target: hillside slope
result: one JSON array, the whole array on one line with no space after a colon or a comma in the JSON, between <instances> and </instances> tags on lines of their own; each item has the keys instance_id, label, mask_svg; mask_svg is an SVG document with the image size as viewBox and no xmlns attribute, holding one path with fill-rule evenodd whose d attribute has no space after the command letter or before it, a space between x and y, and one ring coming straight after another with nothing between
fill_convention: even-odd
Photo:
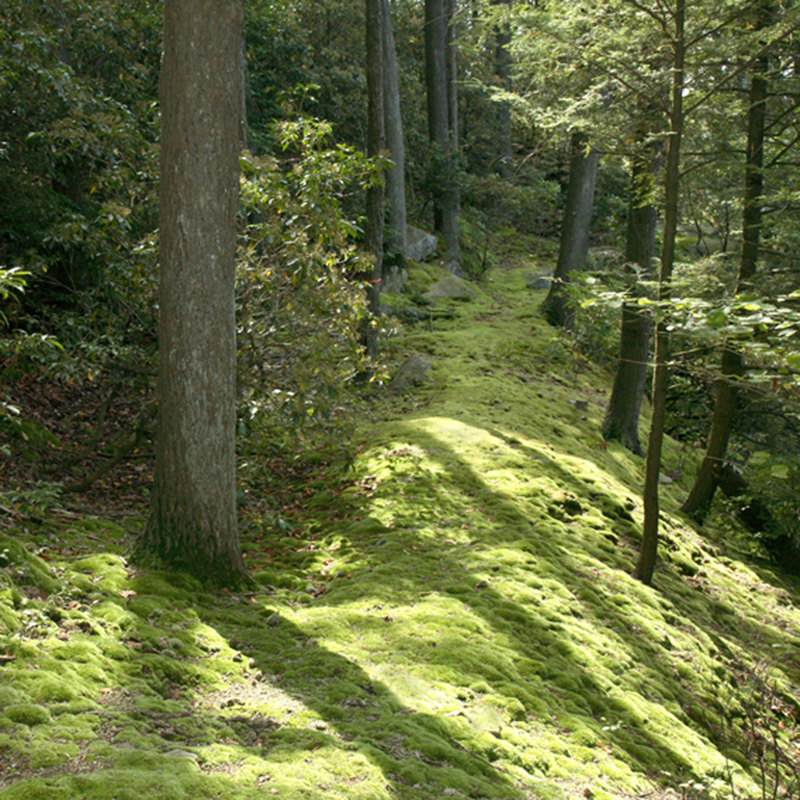
<instances>
[{"instance_id":1,"label":"hillside slope","mask_svg":"<svg viewBox=\"0 0 800 800\"><path fill-rule=\"evenodd\" d=\"M400 396L378 397L358 430L359 454L349 474L333 468L303 490L294 517L248 517L242 538L259 587L252 593L211 595L187 576L133 570L122 557L136 519L119 526L107 520L65 515L6 528L0 540L0 796L1 800L279 798L432 800L443 797L504 798L771 797L771 775L778 750L798 763L799 589L763 564L747 563L694 531L675 511L684 486L665 488L662 548L653 589L631 579L639 534L642 460L598 437L609 380L576 354L535 315L537 299L525 286L524 268L491 272L474 301L439 301L454 313L410 327L388 345L394 362L419 351L433 362L431 383ZM664 472L678 466L678 448L668 445ZM436 279L429 269L416 271L417 282Z\"/></svg>"}]
</instances>

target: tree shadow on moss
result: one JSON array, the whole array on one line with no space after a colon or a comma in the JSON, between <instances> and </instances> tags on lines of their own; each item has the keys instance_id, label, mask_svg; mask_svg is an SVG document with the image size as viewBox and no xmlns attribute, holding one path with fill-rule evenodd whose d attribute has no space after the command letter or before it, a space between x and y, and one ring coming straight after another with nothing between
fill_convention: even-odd
<instances>
[{"instance_id":1,"label":"tree shadow on moss","mask_svg":"<svg viewBox=\"0 0 800 800\"><path fill-rule=\"evenodd\" d=\"M623 698L611 696L608 683L598 683L581 654L583 643L569 641L570 633L559 620L540 616L494 590L481 574L470 574L448 544L418 532L421 526L399 522L389 534L362 535L350 543L370 562L369 596L398 604L433 593L449 595L465 603L495 631L508 636L531 679L531 687L503 688L545 718L567 711L579 715L594 741L627 752L626 760L642 773L669 773L683 777L700 777L697 763L671 746L673 730L659 736L650 732L646 716ZM502 519L504 524L476 537L476 543L496 547L501 544L522 549L531 556L531 573L545 567L547 576L559 582L575 603L569 614L585 620L612 638L630 658L616 672L629 671L642 677L625 676L628 688L637 692L645 703L670 703L676 725L684 725L714 739L718 734L710 720L725 714L709 685L703 697L697 697L689 675L682 676L675 663L686 654L669 655L674 648L668 641L653 641L653 632L639 628L635 606L607 588L598 587L591 562L624 570L633 567L633 553L620 553L608 544L594 546L584 559L575 558L571 549L590 543L590 533L584 532L584 542L554 543L552 536L538 537L535 521L511 499L493 490L456 451L435 435L408 427L407 438L423 448L442 470L433 510L426 508L423 526L443 521L443 534L464 505L447 493L452 490ZM688 630L696 629L719 641L716 619L726 619L725 635L734 635L737 613L730 603L699 597L663 558L653 607L676 616L689 604L693 614ZM490 646L477 642L472 645L477 657L471 658L462 649L462 661L480 675L483 661L486 681L503 683L505 676L491 668ZM583 498L588 485L551 461L546 466L561 484ZM400 575L392 574L393 557L412 546L419 566ZM336 606L335 593L315 604ZM449 475L457 476L458 487L448 486ZM376 547L377 538L398 540ZM567 540L569 520L560 519ZM527 454L542 457L541 451Z\"/></svg>"},{"instance_id":2,"label":"tree shadow on moss","mask_svg":"<svg viewBox=\"0 0 800 800\"><path fill-rule=\"evenodd\" d=\"M272 745L285 754L288 748L305 754L304 770L313 775L315 751L320 748L336 748L344 759L355 750L382 771L393 795L421 797L439 796L444 789L457 790L470 797L516 799L530 796L511 777L493 766L491 742L478 751L460 742L465 731L453 720L408 709L384 683L374 679L355 662L319 644L308 632L275 613L267 624L259 612L237 605L232 609L200 607L201 618L251 661L256 680L267 683L294 699L311 714L305 726L294 723L288 737L272 736ZM263 757L270 758L270 748L266 748Z\"/></svg>"}]
</instances>

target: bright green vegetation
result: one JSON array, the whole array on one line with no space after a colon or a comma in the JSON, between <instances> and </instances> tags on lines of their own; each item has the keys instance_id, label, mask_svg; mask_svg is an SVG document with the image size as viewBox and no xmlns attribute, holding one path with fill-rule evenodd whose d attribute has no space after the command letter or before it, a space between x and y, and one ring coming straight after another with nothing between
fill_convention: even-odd
<instances>
[{"instance_id":1,"label":"bright green vegetation","mask_svg":"<svg viewBox=\"0 0 800 800\"><path fill-rule=\"evenodd\" d=\"M258 583L253 593L211 595L187 576L132 570L124 559L125 540L141 523L60 517L6 531L0 542L0 792L1 800L279 798L429 800L442 797L531 798L678 796L697 798L761 797L761 775L750 730L791 737L800 671L799 588L763 563L748 562L692 529L675 511L685 486L663 488L662 552L653 589L631 579L638 538L643 461L615 445L604 446L598 432L609 382L538 318L521 269L491 271L474 301L451 303L456 316L409 328L388 345L395 362L417 350L434 364L432 383L410 394L381 399L356 432L361 452L347 476L338 467L318 481L300 516L277 528L249 518L243 527L243 543ZM678 448L668 445L664 472L678 465Z\"/></svg>"}]
</instances>

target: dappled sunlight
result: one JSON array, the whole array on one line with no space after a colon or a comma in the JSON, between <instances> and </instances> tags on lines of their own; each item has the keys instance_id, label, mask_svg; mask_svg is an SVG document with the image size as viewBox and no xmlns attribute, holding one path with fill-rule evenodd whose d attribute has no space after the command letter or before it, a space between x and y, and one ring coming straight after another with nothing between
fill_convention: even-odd
<instances>
[{"instance_id":1,"label":"dappled sunlight","mask_svg":"<svg viewBox=\"0 0 800 800\"><path fill-rule=\"evenodd\" d=\"M598 799L640 795L693 782L711 797L725 795L732 781L742 794L759 791L743 748L730 743L755 704L755 676L770 655L769 676L789 698L799 678L791 655L800 644L797 593L773 573L721 552L682 520L670 486L664 491L660 560L654 588L631 578L638 548L641 460L598 439L604 378L549 343L555 336L514 303L491 315L484 297L479 336L459 319L410 335L434 357L433 381L407 397L378 400L375 423L362 424L360 452L346 478L337 467L297 504L295 517L249 517L241 537L257 584L252 592L212 594L189 576L134 569L110 550L69 560L42 545L43 558L10 544L26 599L0 603L14 634L10 661L0 670L0 702L10 708L15 740L0 729L0 740L22 771L9 800L28 800L30 787L46 786L48 800L125 784L140 796L259 798L265 796L422 800L461 795L508 800L582 797L587 786ZM677 447L667 444L667 465L678 459ZM51 778L45 770L70 765Z\"/></svg>"}]
</instances>

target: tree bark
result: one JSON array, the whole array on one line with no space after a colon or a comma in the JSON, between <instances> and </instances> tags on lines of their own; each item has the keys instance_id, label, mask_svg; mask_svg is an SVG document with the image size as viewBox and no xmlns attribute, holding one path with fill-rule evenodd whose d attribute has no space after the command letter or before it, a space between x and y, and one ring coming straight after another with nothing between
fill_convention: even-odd
<instances>
[{"instance_id":1,"label":"tree bark","mask_svg":"<svg viewBox=\"0 0 800 800\"><path fill-rule=\"evenodd\" d=\"M445 242L450 242L448 249L451 261L460 262L460 254L458 224L461 211L461 199L457 176L460 141L460 125L458 79L458 44L456 15L457 7L457 0L445 0L445 10L447 17L447 34L446 49L448 110L448 122L450 153L450 169L451 189L453 193L451 219L447 219L446 212L444 234Z\"/></svg>"},{"instance_id":2,"label":"tree bark","mask_svg":"<svg viewBox=\"0 0 800 800\"><path fill-rule=\"evenodd\" d=\"M452 153L457 153L459 145L458 83L457 50L456 0L445 0L445 9L447 30L446 37L446 68L448 119L448 128Z\"/></svg>"},{"instance_id":3,"label":"tree bark","mask_svg":"<svg viewBox=\"0 0 800 800\"><path fill-rule=\"evenodd\" d=\"M366 72L368 101L367 154L370 158L378 156L384 151L383 42L383 0L366 0ZM370 359L375 360L378 354L378 332L377 319L380 313L380 304L383 252L384 204L384 189L382 183L375 183L366 190L366 223L365 230L366 246L373 259L373 269L368 286L368 304L371 318L367 320L366 345Z\"/></svg>"},{"instance_id":4,"label":"tree bark","mask_svg":"<svg viewBox=\"0 0 800 800\"><path fill-rule=\"evenodd\" d=\"M499 173L502 177L508 179L513 175L513 162L511 116L510 104L504 100L499 103L498 110L498 155ZM495 26L495 66L498 84L501 89L509 93L512 89L510 68L511 62L509 47L511 40L511 30L508 22L498 22ZM494 5L509 5L511 0L493 0Z\"/></svg>"},{"instance_id":5,"label":"tree bark","mask_svg":"<svg viewBox=\"0 0 800 800\"><path fill-rule=\"evenodd\" d=\"M756 61L749 92L748 127L745 170L745 193L743 207L743 238L736 289L737 295L756 272L760 241L763 194L763 151L768 90L767 72L768 60L766 55ZM739 381L744 373L744 360L740 352L727 342L723 347L721 374L716 383L715 403L706 453L690 493L680 509L700 521L704 519L717 488L719 471L724 463L737 403ZM759 21L759 27L765 27L769 17L769 4L764 5Z\"/></svg>"},{"instance_id":6,"label":"tree bark","mask_svg":"<svg viewBox=\"0 0 800 800\"><path fill-rule=\"evenodd\" d=\"M458 225L459 194L457 190L454 146L457 142L457 97L450 88L456 81L448 82L448 75L454 79L452 57L454 45L448 44L448 9L452 0L425 0L425 20L426 86L429 135L432 146L435 167L434 182L434 228L442 234L446 251L445 262L448 266L460 263ZM451 136L454 131L456 140Z\"/></svg>"},{"instance_id":7,"label":"tree bark","mask_svg":"<svg viewBox=\"0 0 800 800\"><path fill-rule=\"evenodd\" d=\"M643 307L633 303L624 303L622 310L619 356L611 395L602 427L605 440L618 441L636 455L644 456L639 437L639 421L645 386L650 339L650 315ZM628 265L634 265L638 279L652 280L657 212L652 200L655 173L658 157L652 145L645 145L646 149L635 154L632 162L631 181L626 237L625 259Z\"/></svg>"},{"instance_id":8,"label":"tree bark","mask_svg":"<svg viewBox=\"0 0 800 800\"><path fill-rule=\"evenodd\" d=\"M659 479L666 410L666 395L668 376L669 337L667 323L662 317L656 325L655 366L653 386L653 404L647 454L643 495L644 518L641 550L633 575L647 585L651 584L657 555L659 524ZM667 150L665 180L665 219L659 279L659 301L668 301L675 254L680 178L680 150L683 131L683 98L686 43L684 29L686 0L676 0L674 16L674 55L669 140Z\"/></svg>"},{"instance_id":9,"label":"tree bark","mask_svg":"<svg viewBox=\"0 0 800 800\"><path fill-rule=\"evenodd\" d=\"M246 575L238 541L235 486L236 358L234 303L234 281L239 170L241 50L243 13L242 0L166 0L164 7L164 49L161 75L160 290L158 412L155 477L149 518L137 545L137 554L154 556L167 567L187 570L199 578L221 585L236 584Z\"/></svg>"},{"instance_id":10,"label":"tree bark","mask_svg":"<svg viewBox=\"0 0 800 800\"><path fill-rule=\"evenodd\" d=\"M384 77L384 118L386 141L389 156L394 166L387 171L386 184L386 192L389 208L389 221L394 243L405 256L407 245L407 217L405 175L405 150L400 98L398 69L396 51L391 19L391 10L389 0L382 0L383 49Z\"/></svg>"},{"instance_id":11,"label":"tree bark","mask_svg":"<svg viewBox=\"0 0 800 800\"><path fill-rule=\"evenodd\" d=\"M560 241L559 257L549 292L542 306L542 314L551 325L568 329L572 327L573 315L564 292L564 286L570 282L570 273L584 267L588 253L590 228L599 156L594 149L586 150L590 139L585 132L577 131L572 134L569 180Z\"/></svg>"}]
</instances>

